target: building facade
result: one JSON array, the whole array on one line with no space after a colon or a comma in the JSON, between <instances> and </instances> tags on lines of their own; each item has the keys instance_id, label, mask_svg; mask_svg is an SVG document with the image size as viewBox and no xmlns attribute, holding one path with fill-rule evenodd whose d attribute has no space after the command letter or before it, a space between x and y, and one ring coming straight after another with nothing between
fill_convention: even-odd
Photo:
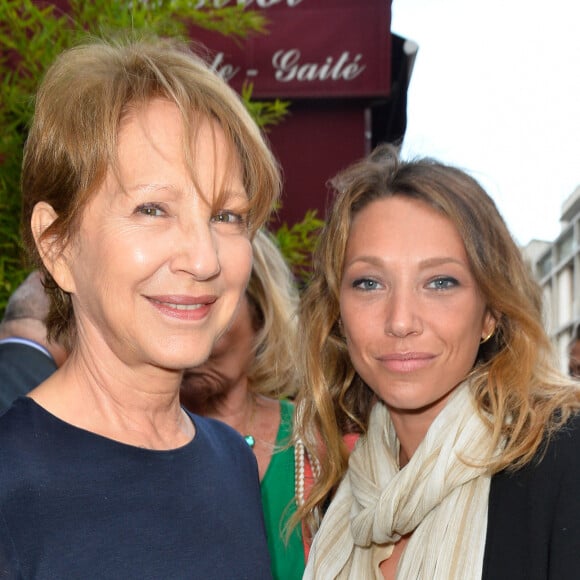
<instances>
[{"instance_id":1,"label":"building facade","mask_svg":"<svg viewBox=\"0 0 580 580\"><path fill-rule=\"evenodd\" d=\"M568 348L576 328L580 323L580 186L563 202L561 218L562 230L554 242L533 240L523 249L523 253L543 291L544 313L546 328L556 347L560 358L561 368L566 373L568 366Z\"/></svg>"}]
</instances>

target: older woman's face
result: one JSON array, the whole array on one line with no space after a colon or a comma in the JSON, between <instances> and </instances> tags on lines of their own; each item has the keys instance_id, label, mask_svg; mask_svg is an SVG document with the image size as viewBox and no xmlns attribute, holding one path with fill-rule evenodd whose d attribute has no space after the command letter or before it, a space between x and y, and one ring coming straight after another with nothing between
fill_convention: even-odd
<instances>
[{"instance_id":1,"label":"older woman's face","mask_svg":"<svg viewBox=\"0 0 580 580\"><path fill-rule=\"evenodd\" d=\"M247 202L238 157L229 150L219 125L201 121L196 144L192 144L195 185L184 162L182 146L183 126L176 105L157 99L127 118L120 129L118 151L121 187L111 171L84 211L80 231L66 251L67 268L62 281L63 289L71 292L79 329L79 341L86 344L97 356L113 355L130 365L147 364L176 370L203 363L232 318L249 277L252 259L244 212ZM212 203L223 190L227 192L223 206L212 209Z\"/></svg>"},{"instance_id":2,"label":"older woman's face","mask_svg":"<svg viewBox=\"0 0 580 580\"><path fill-rule=\"evenodd\" d=\"M485 305L470 269L463 241L451 221L423 202L399 196L373 201L355 216L346 249L344 272L340 293L340 307L343 327L353 365L361 377L387 405L394 416L419 418L429 424L441 409L450 394L469 372L475 362L480 340L493 329L493 319L486 311Z\"/></svg>"}]
</instances>

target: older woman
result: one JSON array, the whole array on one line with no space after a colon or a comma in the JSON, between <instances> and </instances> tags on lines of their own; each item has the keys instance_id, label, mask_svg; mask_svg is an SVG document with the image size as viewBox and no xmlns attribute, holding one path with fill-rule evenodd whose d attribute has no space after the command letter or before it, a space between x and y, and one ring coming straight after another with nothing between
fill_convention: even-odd
<instances>
[{"instance_id":1,"label":"older woman","mask_svg":"<svg viewBox=\"0 0 580 580\"><path fill-rule=\"evenodd\" d=\"M295 449L290 444L294 406L289 398L295 395L298 383L296 357L296 312L298 304L298 291L291 272L270 234L261 229L253 240L254 260L248 287L231 329L220 339L207 362L185 372L181 389L182 404L191 411L223 421L243 435L256 456L260 475L263 510L274 578L282 580L301 579L304 571L305 559L301 531L297 528L286 538L287 523L296 510Z\"/></svg>"},{"instance_id":2,"label":"older woman","mask_svg":"<svg viewBox=\"0 0 580 580\"><path fill-rule=\"evenodd\" d=\"M268 215L280 187L277 166L261 135L234 92L186 47L170 41L153 40L113 45L98 41L66 52L50 68L39 90L23 163L24 242L46 278L51 304L47 325L49 337L64 344L71 353L64 365L26 398L19 399L0 419L0 570L10 578L268 578L270 574L255 458L241 437L222 423L191 415L180 407L179 392L183 369L203 363L232 320L249 277L252 262L251 237Z\"/></svg>"},{"instance_id":3,"label":"older woman","mask_svg":"<svg viewBox=\"0 0 580 580\"><path fill-rule=\"evenodd\" d=\"M344 171L334 182L338 194L316 255L314 278L304 297L305 388L298 405L299 434L319 462L320 475L300 512L304 517L320 514L331 495L332 500L313 543L305 578L470 579L576 579L580 565L580 390L558 371L542 323L540 294L491 199L474 180L460 170L429 160L402 163L390 147L381 147L367 159ZM341 435L354 420L362 434L348 462Z\"/></svg>"}]
</instances>

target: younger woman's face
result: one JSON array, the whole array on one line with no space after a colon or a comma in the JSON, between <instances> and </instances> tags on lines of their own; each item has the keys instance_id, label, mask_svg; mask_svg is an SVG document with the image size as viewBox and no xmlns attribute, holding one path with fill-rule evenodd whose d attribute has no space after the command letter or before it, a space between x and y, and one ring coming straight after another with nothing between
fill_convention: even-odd
<instances>
[{"instance_id":1,"label":"younger woman's face","mask_svg":"<svg viewBox=\"0 0 580 580\"><path fill-rule=\"evenodd\" d=\"M363 380L389 406L391 416L422 421L427 427L443 407L450 394L467 376L474 364L481 339L489 334L494 325L471 271L462 239L450 220L423 202L399 196L373 201L354 217L346 249L344 269L340 292L340 308L343 327L353 365Z\"/></svg>"}]
</instances>

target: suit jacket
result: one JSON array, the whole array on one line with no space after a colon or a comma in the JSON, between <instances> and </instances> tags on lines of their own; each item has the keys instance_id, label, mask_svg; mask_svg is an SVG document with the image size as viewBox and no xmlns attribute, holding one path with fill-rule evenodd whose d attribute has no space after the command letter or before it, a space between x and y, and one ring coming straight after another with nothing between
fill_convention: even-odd
<instances>
[{"instance_id":1,"label":"suit jacket","mask_svg":"<svg viewBox=\"0 0 580 580\"><path fill-rule=\"evenodd\" d=\"M26 344L16 343L0 343L0 413L9 406L17 397L25 395L52 374L57 368L53 359L34 347Z\"/></svg>"},{"instance_id":2,"label":"suit jacket","mask_svg":"<svg viewBox=\"0 0 580 580\"><path fill-rule=\"evenodd\" d=\"M540 453L535 461L515 472L501 471L491 479L488 513L488 524L482 580L577 580L580 576L580 413L569 420L565 427L552 438L544 448L545 454Z\"/></svg>"}]
</instances>

